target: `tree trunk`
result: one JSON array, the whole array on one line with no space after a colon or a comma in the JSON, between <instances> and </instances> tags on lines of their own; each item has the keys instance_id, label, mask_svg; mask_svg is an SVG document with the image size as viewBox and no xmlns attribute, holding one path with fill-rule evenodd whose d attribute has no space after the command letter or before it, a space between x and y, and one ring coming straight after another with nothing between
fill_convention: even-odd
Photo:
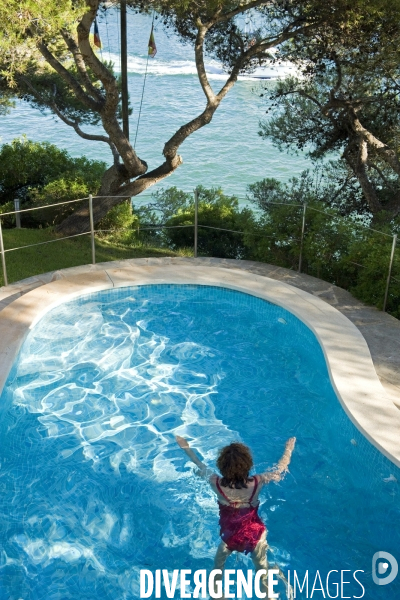
<instances>
[{"instance_id":1,"label":"tree trunk","mask_svg":"<svg viewBox=\"0 0 400 600\"><path fill-rule=\"evenodd\" d=\"M121 202L126 197L117 197L122 186L127 180L126 171L122 165L114 165L105 172L102 179L102 183L97 195L103 197L93 201L93 208L94 224L98 223L107 213L112 207ZM85 203L55 228L56 233L59 233L65 236L88 232L90 229L89 204Z\"/></svg>"},{"instance_id":2,"label":"tree trunk","mask_svg":"<svg viewBox=\"0 0 400 600\"><path fill-rule=\"evenodd\" d=\"M120 165L119 167L114 166L109 168L104 175L101 187L93 202L93 216L95 225L115 206L127 199L138 195L143 192L174 172L182 162L181 155L175 155L172 160L168 159L157 168L139 177L131 182L126 177L124 167ZM73 235L90 231L89 203L82 206L60 224L56 227L55 231L65 236Z\"/></svg>"},{"instance_id":3,"label":"tree trunk","mask_svg":"<svg viewBox=\"0 0 400 600\"><path fill-rule=\"evenodd\" d=\"M368 206L373 215L382 210L382 206L377 195L377 193L374 186L369 179L366 166L368 159L368 143L362 138L357 140L358 152L358 156L354 158L352 166L354 172L359 182L365 198L368 204Z\"/></svg>"},{"instance_id":4,"label":"tree trunk","mask_svg":"<svg viewBox=\"0 0 400 600\"><path fill-rule=\"evenodd\" d=\"M45 59L74 92L77 98L89 109L97 113L101 118L103 128L108 135L101 138L109 144L114 156L114 166L106 171L99 191L93 202L94 224L98 223L110 209L125 199L137 195L172 173L183 162L178 153L179 146L191 135L211 122L214 114L223 99L235 83L240 72L248 63L256 58L265 59L267 50L303 33L309 27L302 20L299 24L295 18L293 28L289 27L256 43L249 48L242 50L224 84L216 94L208 80L204 62L204 45L206 35L215 24L232 18L246 11L246 5L239 4L234 10L222 13L222 8L218 7L205 24L199 16L194 18L193 24L197 29L195 48L196 67L199 81L207 100L205 110L180 128L165 144L163 152L165 162L148 174L146 162L140 159L121 128L118 119L119 92L117 82L113 74L102 62L93 50L90 40L90 29L96 17L99 6L99 0L86 0L87 10L77 26L78 42L66 31L63 33L65 42L75 61L78 75L78 79L71 74L42 41L38 41L38 48ZM90 225L88 205L84 204L57 227L56 232L65 236L88 232ZM65 117L60 117L84 138L89 139L87 134L83 135L77 123ZM101 93L92 84L88 74L90 70L103 87ZM264 4L264 0L253 0L251 4L255 6ZM121 158L123 165L118 164Z\"/></svg>"}]
</instances>

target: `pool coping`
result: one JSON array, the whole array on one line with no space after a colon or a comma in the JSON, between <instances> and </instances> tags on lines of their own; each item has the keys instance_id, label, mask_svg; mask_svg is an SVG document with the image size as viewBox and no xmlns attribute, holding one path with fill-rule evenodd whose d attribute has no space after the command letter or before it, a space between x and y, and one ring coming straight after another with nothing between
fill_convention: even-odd
<instances>
[{"instance_id":1,"label":"pool coping","mask_svg":"<svg viewBox=\"0 0 400 600\"><path fill-rule=\"evenodd\" d=\"M64 273L59 279L40 286L14 300L0 312L0 339L3 343L0 349L0 393L27 333L44 314L56 306L83 294L115 288L156 283L212 285L232 289L265 299L286 309L300 319L313 331L321 345L326 361L332 385L347 415L368 440L400 468L400 412L390 399L377 376L367 343L357 327L345 316L336 309L314 295L280 281L239 269L197 265L195 269L189 264L152 265L134 264L127 265L110 266L94 270L89 266L80 269L79 273Z\"/></svg>"}]
</instances>

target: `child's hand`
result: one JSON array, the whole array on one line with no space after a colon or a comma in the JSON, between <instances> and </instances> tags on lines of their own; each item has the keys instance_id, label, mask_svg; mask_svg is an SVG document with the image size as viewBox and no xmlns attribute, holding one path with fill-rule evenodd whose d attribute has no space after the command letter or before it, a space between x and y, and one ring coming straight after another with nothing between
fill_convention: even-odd
<instances>
[{"instance_id":1,"label":"child's hand","mask_svg":"<svg viewBox=\"0 0 400 600\"><path fill-rule=\"evenodd\" d=\"M186 439L182 437L178 436L176 436L175 439L178 444L182 449L189 448L189 445Z\"/></svg>"}]
</instances>

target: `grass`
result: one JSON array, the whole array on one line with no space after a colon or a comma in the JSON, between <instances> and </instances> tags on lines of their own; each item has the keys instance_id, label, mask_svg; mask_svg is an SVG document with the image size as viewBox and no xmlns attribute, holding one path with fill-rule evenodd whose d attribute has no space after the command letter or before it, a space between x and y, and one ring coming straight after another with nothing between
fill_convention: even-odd
<instances>
[{"instance_id":1,"label":"grass","mask_svg":"<svg viewBox=\"0 0 400 600\"><path fill-rule=\"evenodd\" d=\"M60 269L92 263L91 251L90 234L72 239L57 241L53 243L14 251L5 253L8 279L8 284L39 274ZM139 258L188 255L188 252L175 252L169 249L146 246L140 243L127 245L105 239L96 239L96 263L133 258ZM4 246L5 250L37 243L57 240L59 236L55 235L51 229L25 229L3 229ZM0 285L4 285L3 273L1 268Z\"/></svg>"}]
</instances>

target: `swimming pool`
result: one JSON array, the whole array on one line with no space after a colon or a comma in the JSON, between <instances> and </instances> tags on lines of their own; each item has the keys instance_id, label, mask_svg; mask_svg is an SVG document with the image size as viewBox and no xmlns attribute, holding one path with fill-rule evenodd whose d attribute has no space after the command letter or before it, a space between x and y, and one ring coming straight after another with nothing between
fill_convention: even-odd
<instances>
[{"instance_id":1,"label":"swimming pool","mask_svg":"<svg viewBox=\"0 0 400 600\"><path fill-rule=\"evenodd\" d=\"M54 308L31 331L10 374L1 399L1 466L0 475L2 526L1 531L0 598L50 599L138 598L138 569L210 568L218 540L218 514L216 502L206 484L196 477L172 437L177 434L189 437L206 462L212 467L218 447L238 438L251 446L258 472L279 459L286 439L294 434L299 439L288 477L279 485L272 484L264 491L260 513L269 529L270 560L299 573L347 569L366 571L362 579L368 597L391 599L399 597L398 579L388 586L375 586L371 579L371 558L377 550L399 553L400 471L365 439L346 416L332 389L322 352L314 335L300 320L278 306L249 295L218 287L170 284L123 288L88 295ZM246 557L229 558L232 568L251 568Z\"/></svg>"}]
</instances>

